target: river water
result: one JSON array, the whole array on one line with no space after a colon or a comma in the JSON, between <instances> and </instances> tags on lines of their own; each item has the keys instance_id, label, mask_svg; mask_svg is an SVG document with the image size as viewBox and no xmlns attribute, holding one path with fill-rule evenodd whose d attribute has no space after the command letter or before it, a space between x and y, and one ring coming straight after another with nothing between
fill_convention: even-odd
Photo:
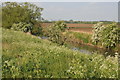
<instances>
[{"instance_id":1,"label":"river water","mask_svg":"<svg viewBox=\"0 0 120 80\"><path fill-rule=\"evenodd\" d=\"M88 54L92 54L96 53L101 54L105 56L112 55L110 56L114 56L115 51L111 50L107 50L102 48L97 48L99 47L92 46L81 44L68 44L70 45L65 45L68 47L73 50L76 50L82 53Z\"/></svg>"}]
</instances>

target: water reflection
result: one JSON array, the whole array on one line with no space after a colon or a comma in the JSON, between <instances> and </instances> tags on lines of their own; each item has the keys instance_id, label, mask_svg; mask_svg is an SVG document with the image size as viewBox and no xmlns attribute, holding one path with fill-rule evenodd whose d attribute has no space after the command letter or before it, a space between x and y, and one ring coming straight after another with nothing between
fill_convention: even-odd
<instances>
[{"instance_id":1,"label":"water reflection","mask_svg":"<svg viewBox=\"0 0 120 80\"><path fill-rule=\"evenodd\" d=\"M40 36L42 37L38 36L39 39L48 39L48 37L44 36Z\"/></svg>"},{"instance_id":2,"label":"water reflection","mask_svg":"<svg viewBox=\"0 0 120 80\"><path fill-rule=\"evenodd\" d=\"M90 46L81 44L67 44L66 46L72 49L72 50L76 50L82 53L91 54L92 54L96 53L101 54L105 56L112 55L110 56L114 56L115 51L103 49L104 48L99 48L94 46Z\"/></svg>"},{"instance_id":3,"label":"water reflection","mask_svg":"<svg viewBox=\"0 0 120 80\"><path fill-rule=\"evenodd\" d=\"M76 48L77 47L74 47L70 49L75 50L82 52L80 53L91 54L91 52L89 50Z\"/></svg>"}]
</instances>

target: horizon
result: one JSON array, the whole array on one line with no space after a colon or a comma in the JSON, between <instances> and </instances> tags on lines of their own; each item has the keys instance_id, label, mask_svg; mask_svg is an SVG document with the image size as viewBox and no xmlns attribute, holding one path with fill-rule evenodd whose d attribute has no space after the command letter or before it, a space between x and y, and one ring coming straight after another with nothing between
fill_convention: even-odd
<instances>
[{"instance_id":1,"label":"horizon","mask_svg":"<svg viewBox=\"0 0 120 80\"><path fill-rule=\"evenodd\" d=\"M73 3L69 2L41 2L37 3L33 3L39 7L43 8L44 10L42 12L42 17L46 20L52 21L65 20L83 21L113 21L118 22L118 3L116 2L71 2Z\"/></svg>"}]
</instances>

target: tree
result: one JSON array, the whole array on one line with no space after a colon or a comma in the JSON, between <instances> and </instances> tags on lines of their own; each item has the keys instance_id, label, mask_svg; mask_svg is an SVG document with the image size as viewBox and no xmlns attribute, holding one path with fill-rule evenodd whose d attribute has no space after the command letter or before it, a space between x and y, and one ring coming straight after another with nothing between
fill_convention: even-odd
<instances>
[{"instance_id":1,"label":"tree","mask_svg":"<svg viewBox=\"0 0 120 80\"><path fill-rule=\"evenodd\" d=\"M33 4L27 3L28 2L22 3L10 2L6 2L2 4L2 23L3 23L2 27L4 27L10 29L14 23L15 23L23 22L30 23L34 24L36 21L36 20L40 20L41 18L41 12L43 9L44 8L40 8Z\"/></svg>"}]
</instances>

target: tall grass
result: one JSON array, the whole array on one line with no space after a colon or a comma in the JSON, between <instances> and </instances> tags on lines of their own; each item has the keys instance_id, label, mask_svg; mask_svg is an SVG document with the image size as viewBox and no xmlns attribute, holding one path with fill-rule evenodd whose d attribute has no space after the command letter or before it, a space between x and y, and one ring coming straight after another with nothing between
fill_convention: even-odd
<instances>
[{"instance_id":1,"label":"tall grass","mask_svg":"<svg viewBox=\"0 0 120 80\"><path fill-rule=\"evenodd\" d=\"M66 34L68 36L72 35L74 38L80 40L84 43L91 43L92 45L91 37L92 35L91 34L87 34L78 32L67 31Z\"/></svg>"},{"instance_id":2,"label":"tall grass","mask_svg":"<svg viewBox=\"0 0 120 80\"><path fill-rule=\"evenodd\" d=\"M26 34L22 32L18 32L10 30L3 29L3 35L2 40L3 38L2 46L3 48L2 53L2 72L3 70L2 77L5 78L70 78L68 77L75 78L117 78L118 76L118 66L117 57L109 57L105 58L104 56L96 54L90 54L92 55L84 54L80 53L76 51L73 51L63 46L59 46L47 40L38 39L37 37Z\"/></svg>"}]
</instances>

